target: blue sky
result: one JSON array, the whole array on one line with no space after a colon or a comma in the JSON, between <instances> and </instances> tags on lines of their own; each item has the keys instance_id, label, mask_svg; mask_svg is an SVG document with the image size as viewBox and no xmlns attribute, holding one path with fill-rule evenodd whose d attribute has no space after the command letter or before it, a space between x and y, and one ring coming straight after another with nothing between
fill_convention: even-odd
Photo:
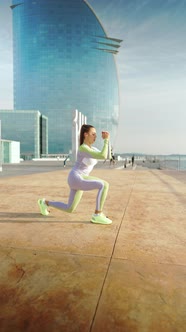
<instances>
[{"instance_id":1,"label":"blue sky","mask_svg":"<svg viewBox=\"0 0 186 332\"><path fill-rule=\"evenodd\" d=\"M109 36L124 39L119 53L115 58L117 64L120 88L120 120L117 137L114 147L114 152L128 152L154 154L169 154L173 153L186 154L186 38L186 0L88 0L89 3L102 23L105 30ZM7 8L12 2L8 0L1 0L0 5L0 109L12 108L12 51L11 28L11 11Z\"/></svg>"}]
</instances>

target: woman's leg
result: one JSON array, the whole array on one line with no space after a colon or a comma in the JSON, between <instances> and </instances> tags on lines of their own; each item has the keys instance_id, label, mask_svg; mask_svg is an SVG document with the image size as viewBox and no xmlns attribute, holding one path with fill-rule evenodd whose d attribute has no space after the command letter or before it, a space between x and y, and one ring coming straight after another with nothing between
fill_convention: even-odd
<instances>
[{"instance_id":1,"label":"woman's leg","mask_svg":"<svg viewBox=\"0 0 186 332\"><path fill-rule=\"evenodd\" d=\"M95 177L89 176L84 176L82 181L81 184L81 189L85 191L96 189L98 189L98 192L96 200L96 207L95 214L92 215L91 220L92 223L100 224L104 224L107 225L112 223L112 220L105 216L101 213L105 202L106 197L108 192L109 186L108 182L105 181Z\"/></svg>"},{"instance_id":2,"label":"woman's leg","mask_svg":"<svg viewBox=\"0 0 186 332\"><path fill-rule=\"evenodd\" d=\"M53 207L64 211L70 213L74 212L78 205L81 199L83 192L82 190L77 190L71 189L70 192L69 199L67 204L62 202L54 201L46 201L46 204Z\"/></svg>"},{"instance_id":3,"label":"woman's leg","mask_svg":"<svg viewBox=\"0 0 186 332\"><path fill-rule=\"evenodd\" d=\"M81 183L81 190L86 191L96 189L98 189L98 193L96 199L96 213L98 213L102 211L107 195L109 187L109 183L105 181L95 177L91 176L83 176L83 180L84 179Z\"/></svg>"},{"instance_id":4,"label":"woman's leg","mask_svg":"<svg viewBox=\"0 0 186 332\"><path fill-rule=\"evenodd\" d=\"M83 178L79 178L78 181L78 190L74 189L71 188L68 204L63 203L61 202L45 201L46 204L67 212L73 212L76 208L79 203L83 193L83 191L87 191L91 190L98 189L98 192L96 200L96 208L95 213L96 214L92 215L91 222L99 224L111 224L112 222L113 221L101 214L105 201L108 192L109 186L108 182L99 179L99 178L87 176L83 176Z\"/></svg>"},{"instance_id":5,"label":"woman's leg","mask_svg":"<svg viewBox=\"0 0 186 332\"><path fill-rule=\"evenodd\" d=\"M70 192L69 201L68 199L68 204L61 202L49 201L47 200L45 201L48 206L52 206L61 210L68 212L73 212L76 208L79 203L83 193L83 191L88 191L92 190L97 189L98 191L96 199L96 208L95 213L98 213L102 211L107 195L109 187L109 183L96 177L90 176L79 176L75 175L71 172L68 179L69 185L71 189Z\"/></svg>"}]
</instances>

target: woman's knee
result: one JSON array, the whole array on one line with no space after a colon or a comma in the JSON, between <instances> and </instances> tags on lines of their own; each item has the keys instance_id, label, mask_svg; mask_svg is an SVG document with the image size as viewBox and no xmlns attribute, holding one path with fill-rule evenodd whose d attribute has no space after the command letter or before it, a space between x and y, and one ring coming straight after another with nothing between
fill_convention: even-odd
<instances>
[{"instance_id":1,"label":"woman's knee","mask_svg":"<svg viewBox=\"0 0 186 332\"><path fill-rule=\"evenodd\" d=\"M100 188L101 190L101 188L108 189L109 187L109 183L107 181L103 180L99 182Z\"/></svg>"},{"instance_id":2,"label":"woman's knee","mask_svg":"<svg viewBox=\"0 0 186 332\"><path fill-rule=\"evenodd\" d=\"M74 206L72 206L66 210L66 212L71 213L73 213L75 211L76 207Z\"/></svg>"},{"instance_id":3,"label":"woman's knee","mask_svg":"<svg viewBox=\"0 0 186 332\"><path fill-rule=\"evenodd\" d=\"M108 189L107 190L109 189L109 183L106 181L104 181L104 187Z\"/></svg>"}]
</instances>

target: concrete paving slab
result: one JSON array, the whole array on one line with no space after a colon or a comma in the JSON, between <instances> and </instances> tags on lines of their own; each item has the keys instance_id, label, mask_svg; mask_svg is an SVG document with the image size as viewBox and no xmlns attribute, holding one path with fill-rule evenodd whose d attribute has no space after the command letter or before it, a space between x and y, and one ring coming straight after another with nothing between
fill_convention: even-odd
<instances>
[{"instance_id":1,"label":"concrete paving slab","mask_svg":"<svg viewBox=\"0 0 186 332\"><path fill-rule=\"evenodd\" d=\"M136 185L133 186L133 190L130 197L130 200L127 206L123 221L121 225L113 257L134 260L144 260L149 259L154 262L181 264L185 264L186 260L185 242L186 240L186 205L184 201L185 196L184 192L181 196L178 181L173 179L173 183L169 180L170 186L175 187L174 191L166 192L163 189L168 186L164 181L160 180L159 185L156 184L158 191L156 191L153 184L150 192L149 187L145 192L144 187L143 174L138 174L136 181L138 181L138 188L139 188L142 180L142 185L143 191L139 193L136 189ZM156 172L146 174L153 177L156 176ZM161 174L157 176L161 179L162 178Z\"/></svg>"},{"instance_id":2,"label":"concrete paving slab","mask_svg":"<svg viewBox=\"0 0 186 332\"><path fill-rule=\"evenodd\" d=\"M68 193L67 177L69 169L58 170L42 173L42 165L39 166L39 174L36 166L30 168L31 175L25 165L23 174L28 175L20 175L20 168L14 172L11 167L11 174L18 174L14 176L0 177L0 332L7 332L75 332L100 332L104 331L135 332L185 332L186 302L186 256L185 252L186 234L185 230L186 210L186 171L179 175L158 170L122 169L110 168L101 164L101 167L94 170L93 175L106 180L111 184L104 211L113 221L112 225L95 225L90 223L90 217L95 208L96 191L84 193L82 200L74 214L67 214L53 208L49 217L40 216L37 204L38 197L67 201Z\"/></svg>"},{"instance_id":3,"label":"concrete paving slab","mask_svg":"<svg viewBox=\"0 0 186 332\"><path fill-rule=\"evenodd\" d=\"M145 171L135 172L135 191L146 192L150 191L157 192L174 192L183 194L186 193L186 189L184 181L180 182L178 179L171 175L175 174L171 172L165 172L157 170L148 170L150 171Z\"/></svg>"},{"instance_id":4,"label":"concrete paving slab","mask_svg":"<svg viewBox=\"0 0 186 332\"><path fill-rule=\"evenodd\" d=\"M58 253L40 252L35 250L9 249L5 248L0 250L0 269L1 273L0 284L0 331L5 332L9 331L20 332L28 331L33 332L89 331L96 309L105 275L107 270L108 260L107 258L72 255L63 255Z\"/></svg>"},{"instance_id":5,"label":"concrete paving slab","mask_svg":"<svg viewBox=\"0 0 186 332\"><path fill-rule=\"evenodd\" d=\"M112 332L145 332L143 331L155 332L159 331L166 332L185 332L186 317L185 313L186 293L185 277L186 271L186 266L162 264L153 264L149 262L133 262L129 260L117 260L113 259L111 263L100 302L98 308L92 331L93 332L103 331Z\"/></svg>"},{"instance_id":6,"label":"concrete paving slab","mask_svg":"<svg viewBox=\"0 0 186 332\"><path fill-rule=\"evenodd\" d=\"M152 262L156 262L167 264L172 264L185 265L186 260L185 241L185 234L180 235L177 231L177 234L174 234L174 232L170 233L170 230L165 228L160 232L157 228L151 232L142 230L140 231L135 231L130 228L120 232L118 238L115 248L113 256L114 258L127 259L135 261Z\"/></svg>"},{"instance_id":7,"label":"concrete paving slab","mask_svg":"<svg viewBox=\"0 0 186 332\"><path fill-rule=\"evenodd\" d=\"M0 238L1 246L6 247L23 248L27 249L48 250L58 252L80 254L110 257L112 252L117 230L114 226L105 229L102 225L93 225L87 220L85 223L77 221L71 222L62 221L52 223L48 221L39 222L35 221L27 222L4 222L0 222L1 226Z\"/></svg>"},{"instance_id":8,"label":"concrete paving slab","mask_svg":"<svg viewBox=\"0 0 186 332\"><path fill-rule=\"evenodd\" d=\"M12 246L17 248L21 247L31 249L35 248L43 250L45 249L64 252L75 253L83 253L91 255L110 256L112 252L117 230L117 225L120 221L119 217L115 218L115 223L107 228L102 225L94 225L90 223L90 218L95 208L95 202L96 192L85 193L83 198L77 210L74 214L70 214L51 208L51 215L48 217L41 216L37 205L37 199L48 194L49 199L64 199L66 202L68 198L68 186L66 182L67 171L55 172L49 174L45 180L45 174L40 175L36 174L32 175L7 179L2 182L2 190L0 194L2 204L0 215L1 230L0 235L1 245L7 247ZM55 177L56 184L52 185ZM6 190L10 193L8 196ZM44 190L42 186L44 182Z\"/></svg>"}]
</instances>

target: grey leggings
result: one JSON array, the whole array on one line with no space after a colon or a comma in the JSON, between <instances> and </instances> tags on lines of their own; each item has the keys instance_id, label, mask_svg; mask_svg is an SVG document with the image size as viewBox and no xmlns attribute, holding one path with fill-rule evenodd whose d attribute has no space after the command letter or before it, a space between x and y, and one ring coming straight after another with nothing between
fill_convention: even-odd
<instances>
[{"instance_id":1,"label":"grey leggings","mask_svg":"<svg viewBox=\"0 0 186 332\"><path fill-rule=\"evenodd\" d=\"M70 187L70 192L69 199L67 204L62 202L50 201L48 201L48 205L67 212L72 213L77 207L80 201L83 194L83 191L88 191L92 190L97 189L98 191L96 199L96 210L98 211L102 211L106 197L108 192L109 186L108 182L105 181L95 177L89 176L83 176L71 171L68 178L68 183Z\"/></svg>"}]
</instances>

